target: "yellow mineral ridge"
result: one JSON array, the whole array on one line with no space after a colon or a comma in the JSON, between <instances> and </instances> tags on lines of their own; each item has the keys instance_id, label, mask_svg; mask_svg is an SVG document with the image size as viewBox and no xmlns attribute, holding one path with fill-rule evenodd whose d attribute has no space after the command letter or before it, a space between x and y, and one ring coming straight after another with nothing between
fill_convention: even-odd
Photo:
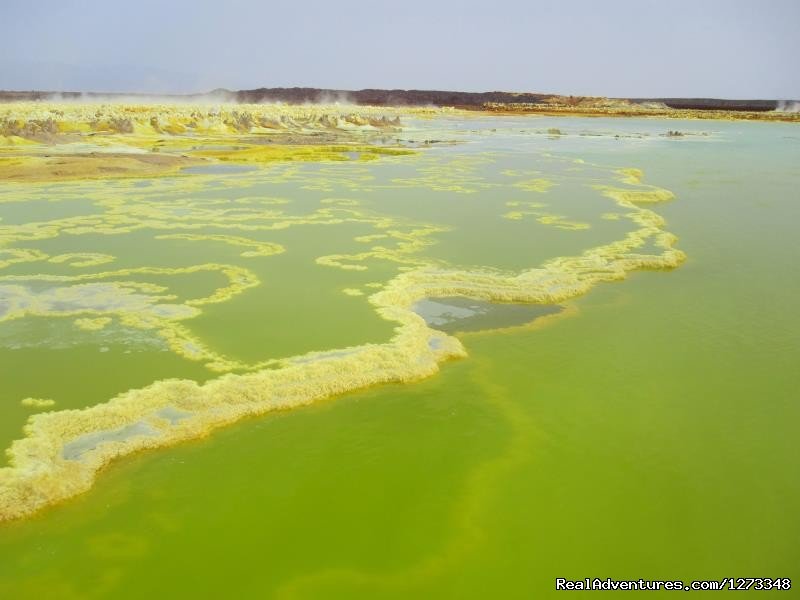
<instances>
[{"instance_id":1,"label":"yellow mineral ridge","mask_svg":"<svg viewBox=\"0 0 800 600\"><path fill-rule=\"evenodd\" d=\"M80 253L70 253L53 256L47 261L56 264L66 263L73 267L91 267L113 262L115 257L107 254L86 252Z\"/></svg>"},{"instance_id":2,"label":"yellow mineral ridge","mask_svg":"<svg viewBox=\"0 0 800 600\"><path fill-rule=\"evenodd\" d=\"M282 245L268 242L261 242L238 236L207 234L164 234L155 236L155 239L195 241L210 241L223 243L228 245L241 247L252 248L241 253L240 256L245 257L265 257L283 253L285 249Z\"/></svg>"},{"instance_id":3,"label":"yellow mineral ridge","mask_svg":"<svg viewBox=\"0 0 800 600\"><path fill-rule=\"evenodd\" d=\"M51 399L46 399L29 397L21 400L20 403L22 406L34 408L49 408L55 405L55 401Z\"/></svg>"},{"instance_id":4,"label":"yellow mineral ridge","mask_svg":"<svg viewBox=\"0 0 800 600\"><path fill-rule=\"evenodd\" d=\"M79 318L74 321L75 326L86 331L98 331L103 329L112 322L112 319L108 317L99 317L95 318Z\"/></svg>"}]
</instances>

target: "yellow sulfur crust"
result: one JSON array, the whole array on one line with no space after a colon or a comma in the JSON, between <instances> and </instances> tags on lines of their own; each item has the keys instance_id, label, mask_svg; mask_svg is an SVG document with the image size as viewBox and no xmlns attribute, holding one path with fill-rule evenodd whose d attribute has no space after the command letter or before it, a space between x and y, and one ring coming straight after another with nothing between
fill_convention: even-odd
<instances>
[{"instance_id":1,"label":"yellow sulfur crust","mask_svg":"<svg viewBox=\"0 0 800 600\"><path fill-rule=\"evenodd\" d=\"M412 150L372 142L399 130L400 122L396 111L381 108L325 106L162 104L147 105L14 102L0 105L0 180L23 182L174 175L184 168L212 163L264 163L294 161L371 161L383 156L411 154ZM427 109L408 109L403 112L421 114L432 111Z\"/></svg>"},{"instance_id":2,"label":"yellow sulfur crust","mask_svg":"<svg viewBox=\"0 0 800 600\"><path fill-rule=\"evenodd\" d=\"M25 407L38 408L49 408L55 405L55 401L51 399L47 399L37 398L28 397L21 400L20 404Z\"/></svg>"}]
</instances>

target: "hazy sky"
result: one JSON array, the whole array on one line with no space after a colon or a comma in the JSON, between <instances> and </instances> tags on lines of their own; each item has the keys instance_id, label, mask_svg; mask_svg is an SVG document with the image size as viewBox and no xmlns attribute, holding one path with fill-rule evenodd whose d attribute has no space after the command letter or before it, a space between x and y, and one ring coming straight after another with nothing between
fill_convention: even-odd
<instances>
[{"instance_id":1,"label":"hazy sky","mask_svg":"<svg viewBox=\"0 0 800 600\"><path fill-rule=\"evenodd\" d=\"M0 38L0 89L180 92L286 86L305 86L343 89L394 88L531 91L631 97L693 96L743 98L800 98L800 0L480 0L393 0L307 0L278 2L247 0L0 0L4 34Z\"/></svg>"}]
</instances>

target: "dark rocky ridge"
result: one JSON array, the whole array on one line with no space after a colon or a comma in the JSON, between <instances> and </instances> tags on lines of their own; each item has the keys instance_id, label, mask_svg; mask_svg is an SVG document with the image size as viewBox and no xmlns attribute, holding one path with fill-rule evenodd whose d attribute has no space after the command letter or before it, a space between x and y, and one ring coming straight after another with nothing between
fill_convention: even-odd
<instances>
[{"instance_id":1,"label":"dark rocky ridge","mask_svg":"<svg viewBox=\"0 0 800 600\"><path fill-rule=\"evenodd\" d=\"M427 106L480 107L489 102L504 103L539 103L553 96L545 94L501 92L468 92L429 90L395 90L366 89L354 91L340 90L329 90L313 88L262 88L253 90L244 90L231 93L237 101L245 102L283 101L289 103L297 103L334 101L338 99L347 100L356 104L382 106Z\"/></svg>"},{"instance_id":2,"label":"dark rocky ridge","mask_svg":"<svg viewBox=\"0 0 800 600\"><path fill-rule=\"evenodd\" d=\"M766 111L775 110L778 106L778 100L763 100L759 99L743 100L718 99L702 98L660 98L644 99L636 98L629 101L638 103L645 102L659 102L664 104L670 108L678 109L701 110L751 111Z\"/></svg>"}]
</instances>

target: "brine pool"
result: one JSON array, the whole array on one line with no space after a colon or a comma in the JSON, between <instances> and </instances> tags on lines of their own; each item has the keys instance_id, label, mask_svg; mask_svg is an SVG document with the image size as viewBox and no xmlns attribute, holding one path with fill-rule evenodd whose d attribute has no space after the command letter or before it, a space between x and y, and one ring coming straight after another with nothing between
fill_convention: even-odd
<instances>
[{"instance_id":1,"label":"brine pool","mask_svg":"<svg viewBox=\"0 0 800 600\"><path fill-rule=\"evenodd\" d=\"M800 134L794 124L636 119L453 116L409 121L402 135L420 152L366 162L283 163L253 170L200 170L166 178L0 185L0 445L11 449L0 475L0 598L274 597L279 598L535 598L552 595L556 578L709 579L728 577L792 577L800 561L799 362L797 227L800 217Z\"/></svg>"}]
</instances>

